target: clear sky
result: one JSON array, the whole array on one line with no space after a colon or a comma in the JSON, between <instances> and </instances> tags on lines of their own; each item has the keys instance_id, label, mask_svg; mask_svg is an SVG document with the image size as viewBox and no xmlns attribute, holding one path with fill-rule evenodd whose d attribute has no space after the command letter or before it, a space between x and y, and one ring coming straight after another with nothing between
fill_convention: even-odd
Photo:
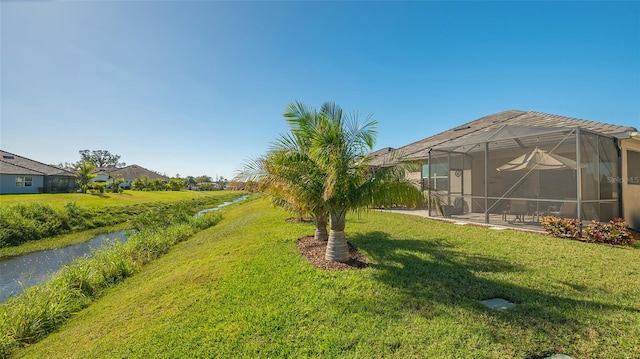
<instances>
[{"instance_id":1,"label":"clear sky","mask_svg":"<svg viewBox=\"0 0 640 359\"><path fill-rule=\"evenodd\" d=\"M346 110L358 110L362 117L370 113L379 121L376 148L400 147L466 122L508 109L529 110L640 128L640 2L330 2L96 1L1 3L1 104L0 149L46 163L76 162L81 149L103 149L121 155L121 160L172 176L202 175L232 177L245 160L264 154L278 134L288 131L282 115L287 103L297 100L318 107L325 101L335 101Z\"/></svg>"}]
</instances>

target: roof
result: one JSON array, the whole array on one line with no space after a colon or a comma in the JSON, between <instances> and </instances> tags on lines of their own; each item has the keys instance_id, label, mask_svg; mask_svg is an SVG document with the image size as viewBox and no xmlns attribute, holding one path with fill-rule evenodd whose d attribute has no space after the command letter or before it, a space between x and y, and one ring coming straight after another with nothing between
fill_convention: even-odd
<instances>
[{"instance_id":1,"label":"roof","mask_svg":"<svg viewBox=\"0 0 640 359\"><path fill-rule=\"evenodd\" d=\"M482 142L486 139L490 138L500 131L504 133L513 132L532 134L531 131L543 133L547 133L564 129L572 129L579 128L590 131L613 136L617 134L637 131L637 129L627 126L621 126L531 111L510 110L486 116L407 145L396 150L403 159L414 160L427 158L429 150L435 148L449 148L465 144ZM381 158L377 158L374 163L378 164L383 162ZM508 126L511 130L505 130Z\"/></svg>"},{"instance_id":2,"label":"roof","mask_svg":"<svg viewBox=\"0 0 640 359\"><path fill-rule=\"evenodd\" d=\"M100 168L96 169L96 172L103 172L107 173L111 175L120 175L123 179L128 180L133 180L137 178L147 177L152 180L157 179L168 180L169 178L147 169L137 165L131 165L121 168Z\"/></svg>"},{"instance_id":3,"label":"roof","mask_svg":"<svg viewBox=\"0 0 640 359\"><path fill-rule=\"evenodd\" d=\"M74 174L63 169L26 158L9 152L0 150L0 174L25 175L36 175L59 176L66 176L70 177L75 175Z\"/></svg>"}]
</instances>

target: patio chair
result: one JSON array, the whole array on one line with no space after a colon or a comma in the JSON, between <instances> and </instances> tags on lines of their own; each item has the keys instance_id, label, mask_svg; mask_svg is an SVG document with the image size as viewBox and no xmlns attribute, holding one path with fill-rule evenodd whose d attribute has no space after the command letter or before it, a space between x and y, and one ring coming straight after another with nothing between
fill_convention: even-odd
<instances>
[{"instance_id":1,"label":"patio chair","mask_svg":"<svg viewBox=\"0 0 640 359\"><path fill-rule=\"evenodd\" d=\"M559 211L549 210L549 213L555 217L562 218L575 218L576 216L576 209L577 205L576 202L563 202L560 207Z\"/></svg>"},{"instance_id":2,"label":"patio chair","mask_svg":"<svg viewBox=\"0 0 640 359\"><path fill-rule=\"evenodd\" d=\"M509 212L507 213L515 215L514 219L513 219L512 223L518 221L518 220L523 223L524 223L524 218L528 211L527 208L527 202L524 200L511 200L509 206Z\"/></svg>"}]
</instances>

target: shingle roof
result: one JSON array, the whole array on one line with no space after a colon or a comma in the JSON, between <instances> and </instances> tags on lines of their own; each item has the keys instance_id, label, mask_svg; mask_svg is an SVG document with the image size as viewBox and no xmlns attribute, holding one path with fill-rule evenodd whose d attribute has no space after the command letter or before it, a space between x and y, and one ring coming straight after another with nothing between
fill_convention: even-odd
<instances>
[{"instance_id":1,"label":"shingle roof","mask_svg":"<svg viewBox=\"0 0 640 359\"><path fill-rule=\"evenodd\" d=\"M0 150L0 173L3 174L39 175L58 176L73 176L73 173L59 168L36 161L4 151Z\"/></svg>"},{"instance_id":2,"label":"shingle roof","mask_svg":"<svg viewBox=\"0 0 640 359\"><path fill-rule=\"evenodd\" d=\"M137 178L147 177L152 180L158 178L164 180L168 180L169 178L149 170L137 165L131 165L121 168L100 168L95 171L103 171L112 175L120 175L123 179L128 180L133 180Z\"/></svg>"},{"instance_id":3,"label":"shingle roof","mask_svg":"<svg viewBox=\"0 0 640 359\"><path fill-rule=\"evenodd\" d=\"M397 149L401 157L408 159L422 159L427 157L429 149L451 142L473 136L482 137L481 133L487 131L494 131L506 125L515 126L566 128L578 128L609 135L638 130L632 127L615 125L532 111L510 110L489 115L404 146ZM383 159L379 157L373 162L377 164Z\"/></svg>"}]
</instances>

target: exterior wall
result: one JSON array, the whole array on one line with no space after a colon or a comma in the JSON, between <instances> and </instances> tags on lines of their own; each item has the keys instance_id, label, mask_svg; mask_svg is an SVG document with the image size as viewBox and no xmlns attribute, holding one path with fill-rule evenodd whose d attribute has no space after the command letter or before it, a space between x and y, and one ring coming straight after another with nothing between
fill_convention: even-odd
<instances>
[{"instance_id":1,"label":"exterior wall","mask_svg":"<svg viewBox=\"0 0 640 359\"><path fill-rule=\"evenodd\" d=\"M27 194L40 193L39 188L43 188L44 181L43 176L35 175L24 175L4 174L0 174L0 194ZM25 176L32 177L32 186L28 187L16 187L16 176Z\"/></svg>"},{"instance_id":2,"label":"exterior wall","mask_svg":"<svg viewBox=\"0 0 640 359\"><path fill-rule=\"evenodd\" d=\"M421 172L419 171L415 172L408 172L405 174L405 178L413 183L415 183L418 188L420 188L421 180Z\"/></svg>"},{"instance_id":3,"label":"exterior wall","mask_svg":"<svg viewBox=\"0 0 640 359\"><path fill-rule=\"evenodd\" d=\"M622 184L622 200L623 212L622 216L626 221L630 227L640 231L640 184L637 183L640 179L636 178L631 178L629 171L628 165L640 166L640 163L633 164L629 164L627 160L627 150L631 150L640 152L640 141L632 139L622 139L620 142L621 147L622 163L622 177L620 180ZM628 182L633 182L636 184L631 184Z\"/></svg>"}]
</instances>

